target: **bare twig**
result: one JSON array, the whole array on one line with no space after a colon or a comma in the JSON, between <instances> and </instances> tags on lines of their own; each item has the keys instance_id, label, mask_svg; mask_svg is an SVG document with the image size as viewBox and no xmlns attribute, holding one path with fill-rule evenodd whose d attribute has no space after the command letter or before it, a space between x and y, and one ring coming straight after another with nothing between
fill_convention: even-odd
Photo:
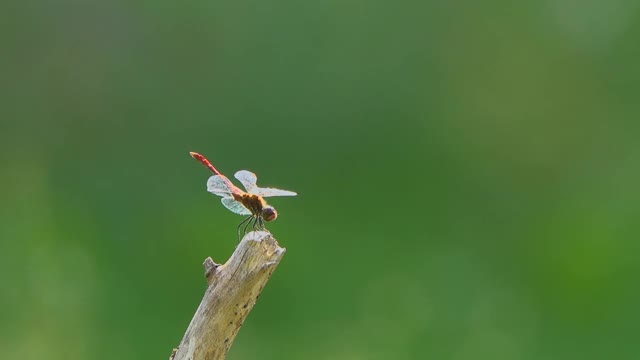
<instances>
[{"instance_id":1,"label":"bare twig","mask_svg":"<svg viewBox=\"0 0 640 360\"><path fill-rule=\"evenodd\" d=\"M242 240L228 261L223 265L215 264L211 258L207 258L204 263L205 274L208 286L203 298L178 348L173 350L170 360L220 360L224 359L246 317L253 307L263 288L285 252L269 232L260 231L247 234Z\"/></svg>"}]
</instances>

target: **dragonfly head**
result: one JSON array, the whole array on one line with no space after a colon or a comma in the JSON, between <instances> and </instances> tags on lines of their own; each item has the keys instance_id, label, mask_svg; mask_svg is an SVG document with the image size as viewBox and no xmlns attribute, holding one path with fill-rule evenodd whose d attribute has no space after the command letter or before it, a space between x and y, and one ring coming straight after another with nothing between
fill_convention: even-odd
<instances>
[{"instance_id":1,"label":"dragonfly head","mask_svg":"<svg viewBox=\"0 0 640 360\"><path fill-rule=\"evenodd\" d=\"M272 206L268 205L262 209L262 217L266 222L271 221L276 219L277 217L277 212Z\"/></svg>"}]
</instances>

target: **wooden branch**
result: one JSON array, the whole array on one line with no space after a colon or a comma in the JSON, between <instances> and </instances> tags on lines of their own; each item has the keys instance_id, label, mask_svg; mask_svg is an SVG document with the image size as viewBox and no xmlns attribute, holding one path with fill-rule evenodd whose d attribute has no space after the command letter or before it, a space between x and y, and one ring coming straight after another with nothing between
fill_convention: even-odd
<instances>
[{"instance_id":1,"label":"wooden branch","mask_svg":"<svg viewBox=\"0 0 640 360\"><path fill-rule=\"evenodd\" d=\"M228 351L245 319L253 307L270 276L280 261L286 250L278 245L277 241L267 231L249 232L241 241L228 261L223 265L216 264L210 257L205 260L204 267L208 286L203 298L178 348L173 350L169 360L220 360L225 358Z\"/></svg>"}]
</instances>

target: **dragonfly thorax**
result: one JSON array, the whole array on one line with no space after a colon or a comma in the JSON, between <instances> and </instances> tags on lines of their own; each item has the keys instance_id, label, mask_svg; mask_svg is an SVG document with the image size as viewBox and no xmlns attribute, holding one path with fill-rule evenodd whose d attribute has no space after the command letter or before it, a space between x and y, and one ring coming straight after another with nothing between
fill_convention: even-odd
<instances>
[{"instance_id":1,"label":"dragonfly thorax","mask_svg":"<svg viewBox=\"0 0 640 360\"><path fill-rule=\"evenodd\" d=\"M233 197L240 202L255 215L261 217L265 221L274 221L277 217L277 212L272 206L268 205L266 201L260 196L253 194L246 193L239 196L237 195Z\"/></svg>"}]
</instances>

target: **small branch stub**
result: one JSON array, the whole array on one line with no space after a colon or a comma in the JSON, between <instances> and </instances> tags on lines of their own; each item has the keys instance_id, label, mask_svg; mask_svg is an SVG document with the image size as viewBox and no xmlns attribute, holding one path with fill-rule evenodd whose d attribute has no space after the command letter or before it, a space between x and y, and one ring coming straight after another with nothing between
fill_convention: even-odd
<instances>
[{"instance_id":1,"label":"small branch stub","mask_svg":"<svg viewBox=\"0 0 640 360\"><path fill-rule=\"evenodd\" d=\"M203 265L205 273L205 277L207 280L207 284L211 286L212 280L217 270L221 265L214 262L211 257L207 257L204 262Z\"/></svg>"},{"instance_id":2,"label":"small branch stub","mask_svg":"<svg viewBox=\"0 0 640 360\"><path fill-rule=\"evenodd\" d=\"M208 286L203 298L178 348L173 350L170 360L220 360L224 359L246 317L253 307L264 286L275 268L279 263L286 250L278 245L277 241L266 231L249 232L242 240L235 250L230 259L223 265L216 264L211 258L207 258L203 264Z\"/></svg>"}]
</instances>

